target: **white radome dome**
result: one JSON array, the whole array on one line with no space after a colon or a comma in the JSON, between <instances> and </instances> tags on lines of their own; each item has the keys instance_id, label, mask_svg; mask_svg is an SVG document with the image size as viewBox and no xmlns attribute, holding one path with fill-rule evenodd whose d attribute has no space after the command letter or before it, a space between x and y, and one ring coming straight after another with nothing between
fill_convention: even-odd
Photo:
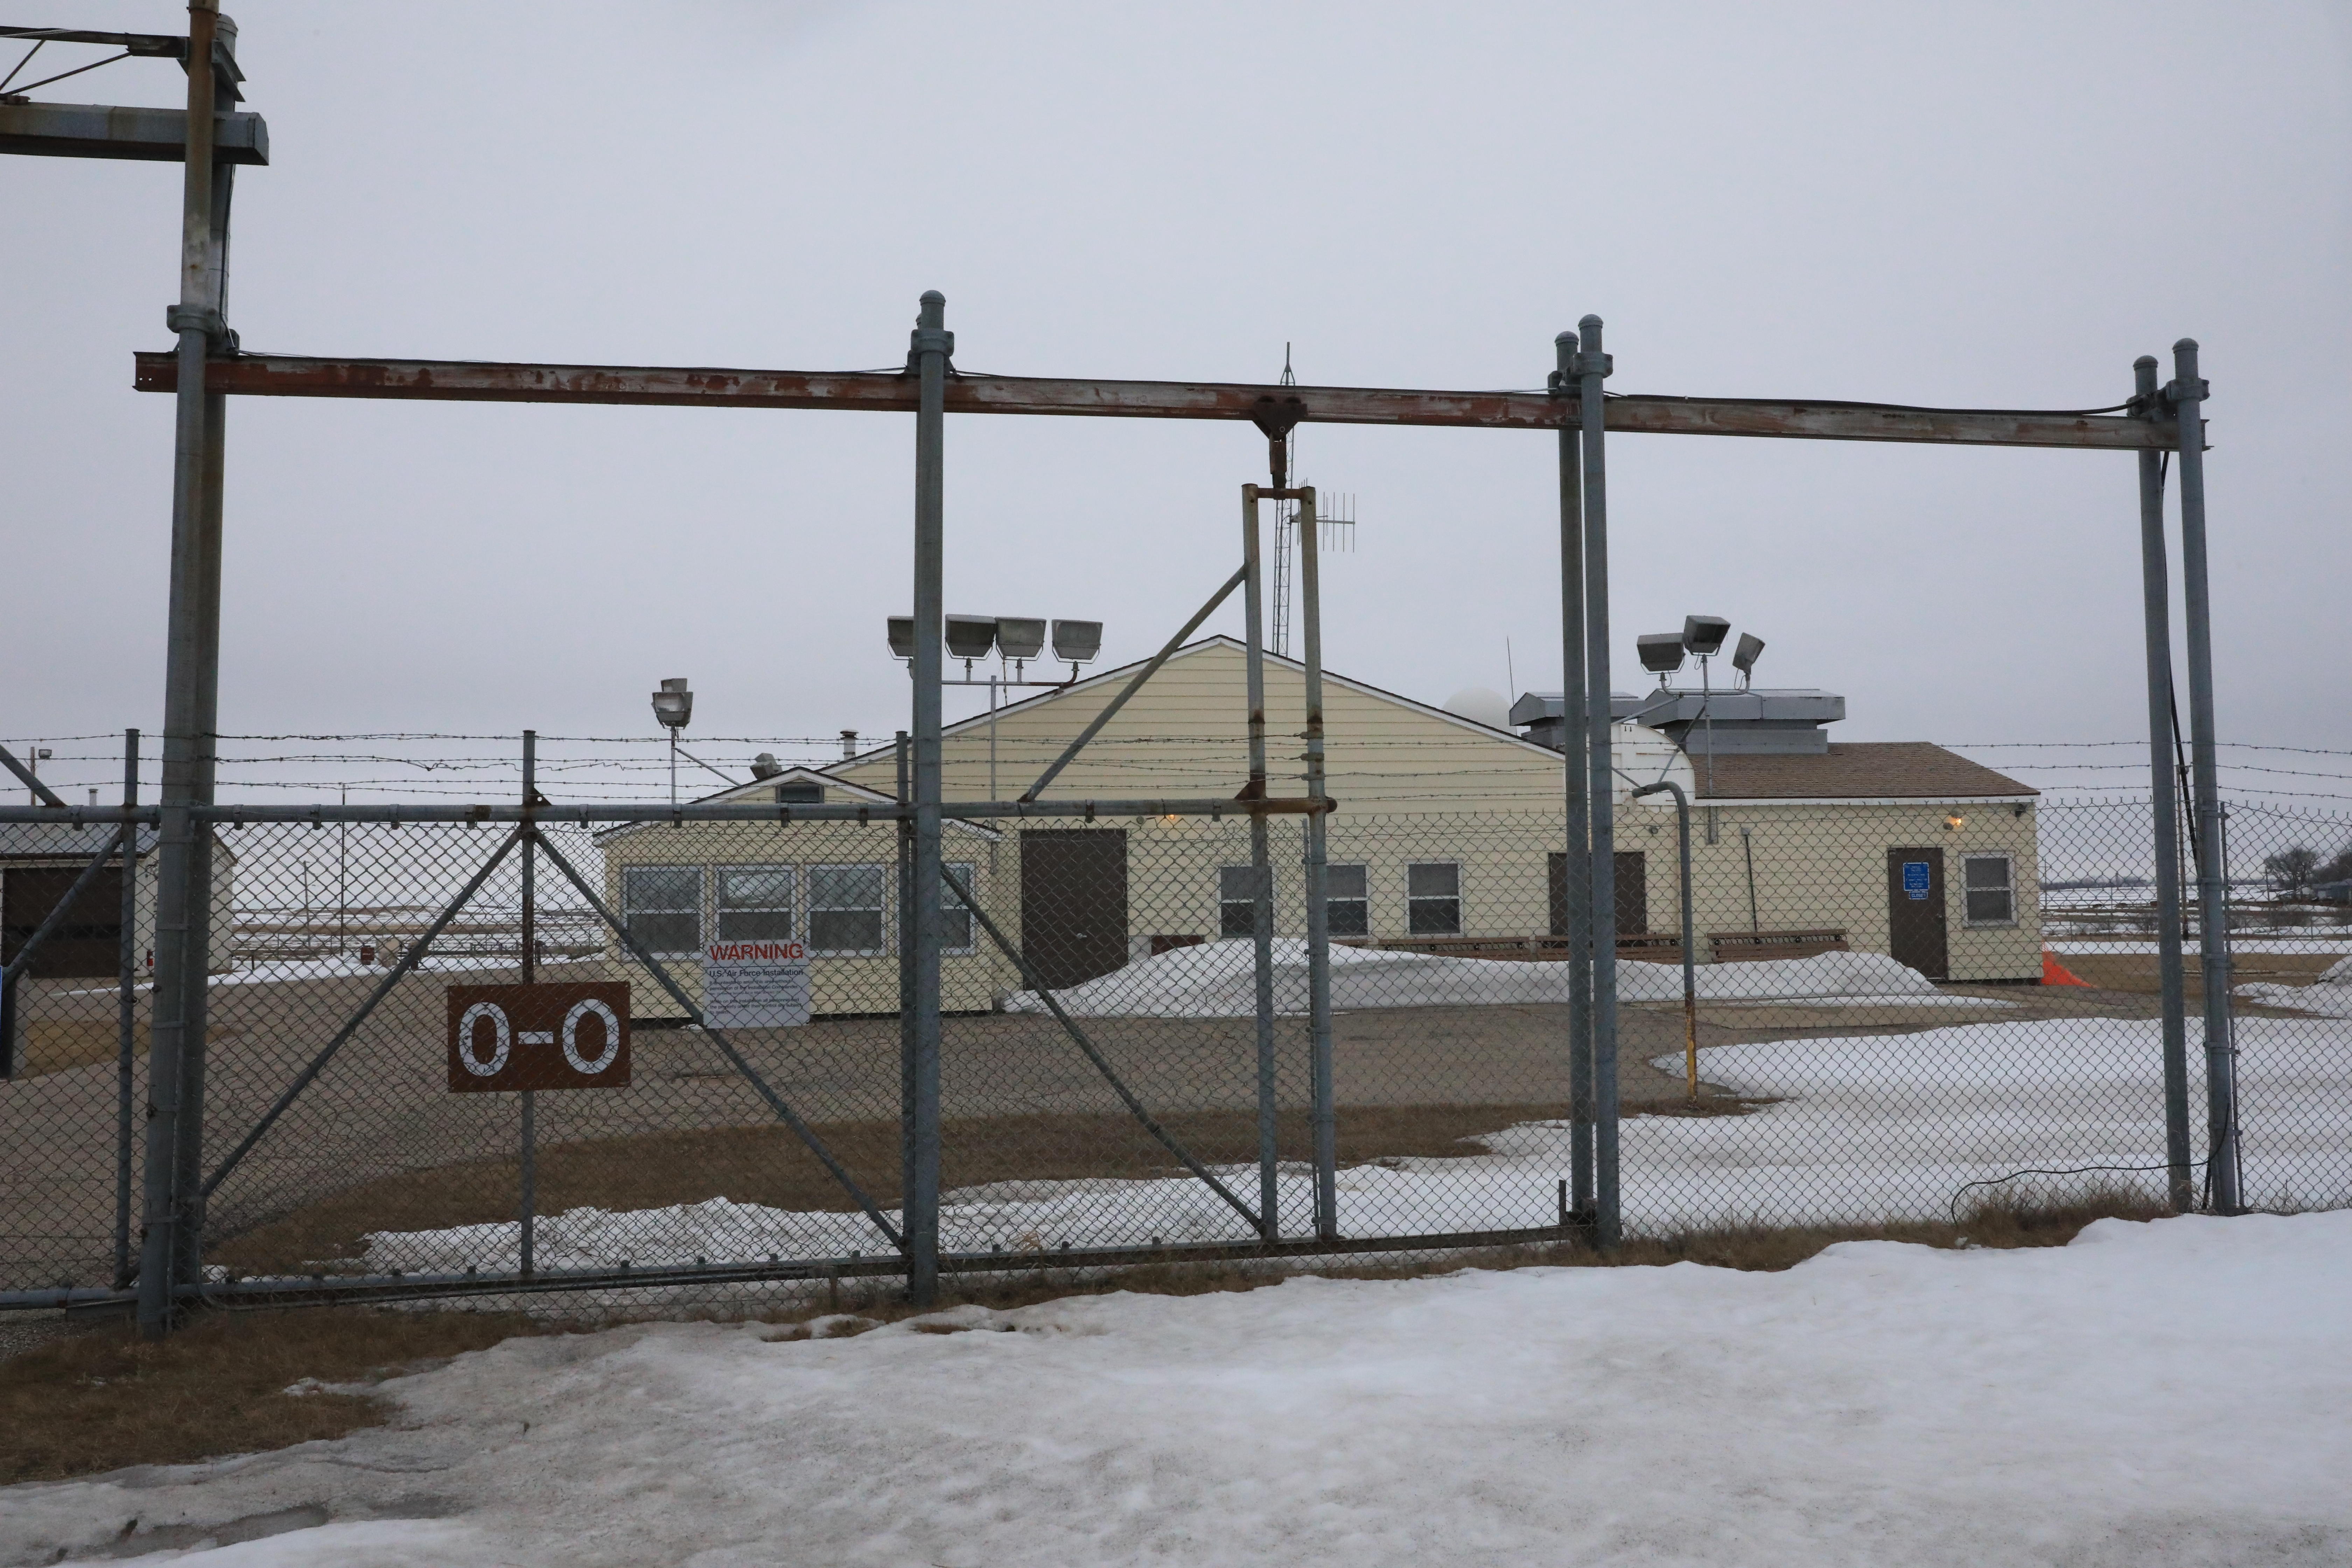
<instances>
[{"instance_id":1,"label":"white radome dome","mask_svg":"<svg viewBox=\"0 0 2352 1568\"><path fill-rule=\"evenodd\" d=\"M1444 711L1499 730L1509 730L1509 703L1503 695L1488 688L1474 686L1457 691L1444 703Z\"/></svg>"}]
</instances>

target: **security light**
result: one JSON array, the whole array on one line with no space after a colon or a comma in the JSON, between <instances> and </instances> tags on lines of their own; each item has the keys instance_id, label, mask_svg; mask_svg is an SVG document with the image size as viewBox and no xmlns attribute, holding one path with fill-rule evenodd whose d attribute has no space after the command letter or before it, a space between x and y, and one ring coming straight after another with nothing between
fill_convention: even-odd
<instances>
[{"instance_id":1,"label":"security light","mask_svg":"<svg viewBox=\"0 0 2352 1568\"><path fill-rule=\"evenodd\" d=\"M950 615L945 617L945 635L950 657L969 661L985 658L994 647L997 635L997 622L994 617L960 615Z\"/></svg>"},{"instance_id":2,"label":"security light","mask_svg":"<svg viewBox=\"0 0 2352 1568\"><path fill-rule=\"evenodd\" d=\"M1001 616L996 619L996 646L1004 658L1014 660L1026 660L1038 657L1045 647L1047 632L1047 622L1041 618L1006 617Z\"/></svg>"},{"instance_id":3,"label":"security light","mask_svg":"<svg viewBox=\"0 0 2352 1568\"><path fill-rule=\"evenodd\" d=\"M913 618L909 616L887 616L887 637L892 654L896 658L911 659L914 653Z\"/></svg>"},{"instance_id":4,"label":"security light","mask_svg":"<svg viewBox=\"0 0 2352 1568\"><path fill-rule=\"evenodd\" d=\"M664 679L651 697L654 712L659 722L673 731L685 728L690 721L693 699L687 678Z\"/></svg>"},{"instance_id":5,"label":"security light","mask_svg":"<svg viewBox=\"0 0 2352 1568\"><path fill-rule=\"evenodd\" d=\"M752 761L751 771L754 779L768 779L778 775L783 771L773 753L764 752L758 754Z\"/></svg>"},{"instance_id":6,"label":"security light","mask_svg":"<svg viewBox=\"0 0 2352 1568\"><path fill-rule=\"evenodd\" d=\"M1751 678L1755 662L1766 646L1765 641L1750 633L1741 633L1732 660L1734 667L1742 675L1744 684Z\"/></svg>"},{"instance_id":7,"label":"security light","mask_svg":"<svg viewBox=\"0 0 2352 1568\"><path fill-rule=\"evenodd\" d=\"M1686 616L1681 637L1682 644L1687 652L1703 657L1711 657L1718 651L1729 632L1729 622L1720 617L1703 616Z\"/></svg>"},{"instance_id":8,"label":"security light","mask_svg":"<svg viewBox=\"0 0 2352 1568\"><path fill-rule=\"evenodd\" d=\"M1661 675L1662 685L1664 676L1679 669L1685 659L1683 634L1666 633L1643 635L1637 637L1637 649L1644 670Z\"/></svg>"},{"instance_id":9,"label":"security light","mask_svg":"<svg viewBox=\"0 0 2352 1568\"><path fill-rule=\"evenodd\" d=\"M1058 619L1053 622L1052 639L1055 658L1074 665L1090 662L1100 653L1102 622Z\"/></svg>"}]
</instances>

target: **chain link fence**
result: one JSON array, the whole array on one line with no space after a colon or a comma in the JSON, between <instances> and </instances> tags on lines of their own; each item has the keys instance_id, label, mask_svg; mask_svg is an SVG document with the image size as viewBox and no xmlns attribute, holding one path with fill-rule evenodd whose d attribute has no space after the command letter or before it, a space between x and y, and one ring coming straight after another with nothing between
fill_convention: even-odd
<instances>
[{"instance_id":1,"label":"chain link fence","mask_svg":"<svg viewBox=\"0 0 2352 1568\"><path fill-rule=\"evenodd\" d=\"M567 806L525 858L510 825L373 821L219 824L205 1124L206 1279L235 1290L398 1278L413 1294L536 1283L656 1303L817 1273L892 1273L904 1174L899 828L895 820L611 822ZM1438 1247L1558 1234L1568 1215L1570 944L1557 815L1350 816L1328 823L1330 1213L1318 1199L1303 817L1269 818L1265 883L1243 815L950 822L942 963L942 1253L966 1266L1196 1252ZM2131 802L1694 805L1687 945L1676 808L1652 799L1618 807L1619 1071L1626 1230L1947 1217L1982 1184L2019 1177L2166 1192L2164 1102L2147 805ZM42 942L8 982L0 1290L125 1286L136 1250L136 1143L143 1121L155 829L0 823L7 962ZM2228 847L2245 1196L2258 1207L2352 1204L2352 907L2328 875L2352 848L2352 819L2235 805ZM627 1079L522 1093L457 1092L451 988L520 981L540 982L626 986ZM751 1014L720 994L730 953L790 947L805 962L805 1013ZM2189 1052L2203 1048L2191 935Z\"/></svg>"}]
</instances>

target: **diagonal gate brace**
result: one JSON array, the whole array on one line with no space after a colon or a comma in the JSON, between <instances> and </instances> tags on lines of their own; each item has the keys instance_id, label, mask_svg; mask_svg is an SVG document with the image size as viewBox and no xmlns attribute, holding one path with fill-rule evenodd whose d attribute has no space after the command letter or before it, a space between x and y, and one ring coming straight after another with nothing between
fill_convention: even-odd
<instances>
[{"instance_id":1,"label":"diagonal gate brace","mask_svg":"<svg viewBox=\"0 0 2352 1568\"><path fill-rule=\"evenodd\" d=\"M667 971L626 928L560 851L541 838L539 847L652 974L674 1001L682 1007L776 1114L827 1170L895 1248L907 1250L903 1236L814 1131L766 1081L721 1031L709 1025L702 1009L695 1005Z\"/></svg>"},{"instance_id":2,"label":"diagonal gate brace","mask_svg":"<svg viewBox=\"0 0 2352 1568\"><path fill-rule=\"evenodd\" d=\"M941 877L1006 957L1013 963L1025 984L1040 997L1074 1042L1097 1069L1148 1132L1231 1206L1255 1230L1262 1230L1262 1220L1200 1161L1183 1147L1151 1114L1033 972L1024 957L1009 942L959 877L943 867Z\"/></svg>"}]
</instances>

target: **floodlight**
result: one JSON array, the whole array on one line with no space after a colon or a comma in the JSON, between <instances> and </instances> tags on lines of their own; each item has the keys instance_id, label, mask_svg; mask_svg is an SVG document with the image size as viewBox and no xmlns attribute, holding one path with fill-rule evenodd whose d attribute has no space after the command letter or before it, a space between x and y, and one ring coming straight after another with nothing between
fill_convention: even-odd
<instances>
[{"instance_id":1,"label":"floodlight","mask_svg":"<svg viewBox=\"0 0 2352 1568\"><path fill-rule=\"evenodd\" d=\"M1055 658L1074 665L1092 661L1100 652L1102 622L1058 619L1053 622L1052 641Z\"/></svg>"},{"instance_id":2,"label":"floodlight","mask_svg":"<svg viewBox=\"0 0 2352 1568\"><path fill-rule=\"evenodd\" d=\"M1764 640L1750 633L1741 633L1732 661L1745 680L1751 677L1754 665L1766 645Z\"/></svg>"},{"instance_id":3,"label":"floodlight","mask_svg":"<svg viewBox=\"0 0 2352 1568\"><path fill-rule=\"evenodd\" d=\"M659 689L652 694L651 700L655 714L659 722L674 731L687 726L691 717L693 698L686 677L661 679Z\"/></svg>"},{"instance_id":4,"label":"floodlight","mask_svg":"<svg viewBox=\"0 0 2352 1568\"><path fill-rule=\"evenodd\" d=\"M1644 634L1637 637L1637 648L1642 664L1645 670L1664 676L1679 669L1685 661L1685 647L1682 633Z\"/></svg>"},{"instance_id":5,"label":"floodlight","mask_svg":"<svg viewBox=\"0 0 2352 1568\"><path fill-rule=\"evenodd\" d=\"M1703 616L1686 616L1681 640L1686 651L1703 657L1710 657L1718 652L1729 631L1729 623L1721 617Z\"/></svg>"},{"instance_id":6,"label":"floodlight","mask_svg":"<svg viewBox=\"0 0 2352 1568\"><path fill-rule=\"evenodd\" d=\"M994 647L997 632L997 623L995 617L959 615L950 615L945 617L945 632L948 652L954 658L971 660L985 658Z\"/></svg>"},{"instance_id":7,"label":"floodlight","mask_svg":"<svg viewBox=\"0 0 2352 1568\"><path fill-rule=\"evenodd\" d=\"M756 755L751 765L751 771L754 779L762 780L774 777L781 773L783 770L772 752L763 752Z\"/></svg>"},{"instance_id":8,"label":"floodlight","mask_svg":"<svg viewBox=\"0 0 2352 1568\"><path fill-rule=\"evenodd\" d=\"M1045 646L1047 633L1047 622L1042 618L1000 617L996 620L996 644L1003 656L1013 660L1026 660L1039 657Z\"/></svg>"},{"instance_id":9,"label":"floodlight","mask_svg":"<svg viewBox=\"0 0 2352 1568\"><path fill-rule=\"evenodd\" d=\"M887 637L893 657L903 659L911 659L914 653L914 639L913 618L909 616L887 616Z\"/></svg>"}]
</instances>

